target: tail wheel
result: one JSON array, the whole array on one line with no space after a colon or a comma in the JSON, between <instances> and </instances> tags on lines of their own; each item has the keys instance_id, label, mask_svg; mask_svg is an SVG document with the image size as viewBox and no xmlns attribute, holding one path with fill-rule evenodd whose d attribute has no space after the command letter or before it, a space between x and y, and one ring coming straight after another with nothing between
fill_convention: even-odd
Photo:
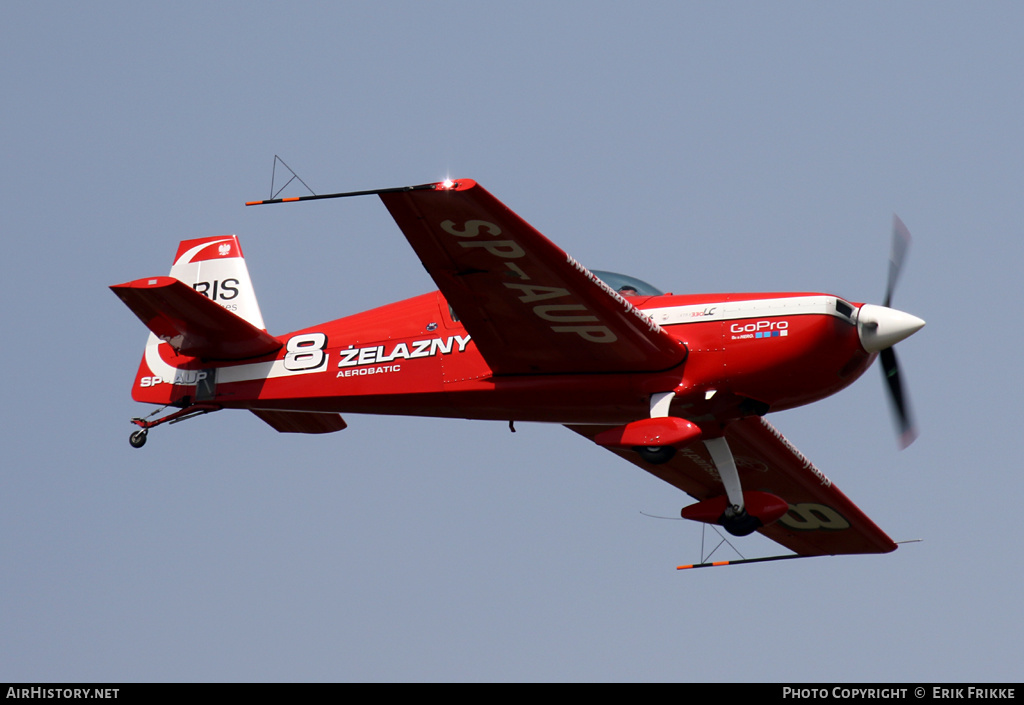
<instances>
[{"instance_id":1,"label":"tail wheel","mask_svg":"<svg viewBox=\"0 0 1024 705\"><path fill-rule=\"evenodd\" d=\"M148 433L146 429L141 429L132 433L129 439L130 445L134 448L140 448L145 445Z\"/></svg>"}]
</instances>

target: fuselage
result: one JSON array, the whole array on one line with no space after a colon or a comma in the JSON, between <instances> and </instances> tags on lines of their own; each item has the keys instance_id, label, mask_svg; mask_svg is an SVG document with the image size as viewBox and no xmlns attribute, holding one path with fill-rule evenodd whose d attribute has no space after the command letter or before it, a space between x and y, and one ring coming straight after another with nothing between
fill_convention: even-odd
<instances>
[{"instance_id":1,"label":"fuselage","mask_svg":"<svg viewBox=\"0 0 1024 705\"><path fill-rule=\"evenodd\" d=\"M639 296L628 299L667 332L687 345L688 356L676 367L655 372L495 376L440 292L433 292L278 337L284 346L276 354L250 360L217 363L175 354L169 345L152 338L132 389L136 401L179 404L203 400L223 407L342 412L565 423L622 423L649 415L651 394L674 391L671 414L704 424L800 406L827 397L853 382L867 369L875 355L864 350L856 324L861 305L822 293L767 293Z\"/></svg>"}]
</instances>

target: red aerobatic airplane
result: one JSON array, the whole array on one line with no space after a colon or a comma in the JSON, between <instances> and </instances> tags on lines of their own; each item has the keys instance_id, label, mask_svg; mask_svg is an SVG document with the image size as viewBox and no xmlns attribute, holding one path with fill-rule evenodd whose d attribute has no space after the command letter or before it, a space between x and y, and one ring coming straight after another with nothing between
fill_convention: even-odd
<instances>
[{"instance_id":1,"label":"red aerobatic airplane","mask_svg":"<svg viewBox=\"0 0 1024 705\"><path fill-rule=\"evenodd\" d=\"M890 552L897 545L764 418L764 414L818 401L853 383L880 354L904 445L915 436L892 347L921 328L925 321L889 306L910 236L897 217L885 305L860 304L825 293L665 294L632 277L588 270L470 179L410 187L254 202L250 204L378 194L440 290L280 336L267 333L236 235L181 241L169 276L145 278L110 287L152 332L131 391L133 400L178 408L160 419L136 418L131 445L141 447L152 427L225 408L246 409L280 432L327 433L346 428L340 412L559 423L671 484L698 500L681 511L684 518L720 525L736 536L758 531L801 556Z\"/></svg>"}]
</instances>

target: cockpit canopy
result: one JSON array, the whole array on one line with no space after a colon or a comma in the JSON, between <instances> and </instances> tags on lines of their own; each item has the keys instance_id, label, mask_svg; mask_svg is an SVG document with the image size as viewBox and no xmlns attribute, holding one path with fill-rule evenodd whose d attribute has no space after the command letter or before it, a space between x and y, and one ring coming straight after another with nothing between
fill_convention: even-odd
<instances>
[{"instance_id":1,"label":"cockpit canopy","mask_svg":"<svg viewBox=\"0 0 1024 705\"><path fill-rule=\"evenodd\" d=\"M624 296L658 296L664 293L647 283L634 277L607 271L592 270L592 272L611 288L617 292Z\"/></svg>"}]
</instances>

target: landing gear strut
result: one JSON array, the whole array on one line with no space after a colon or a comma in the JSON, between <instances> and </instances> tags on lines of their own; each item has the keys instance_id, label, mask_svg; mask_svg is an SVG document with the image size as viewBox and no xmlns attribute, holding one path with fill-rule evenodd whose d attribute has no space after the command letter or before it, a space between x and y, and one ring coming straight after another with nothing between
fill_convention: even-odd
<instances>
[{"instance_id":1,"label":"landing gear strut","mask_svg":"<svg viewBox=\"0 0 1024 705\"><path fill-rule=\"evenodd\" d=\"M140 448L145 445L149 429L165 423L176 423L193 417L220 410L221 406L214 404L190 404L177 411L150 422L149 417L137 417L130 420L134 424L140 428L133 432L129 438L130 445L134 448ZM152 416L164 409L159 409L149 416Z\"/></svg>"},{"instance_id":2,"label":"landing gear strut","mask_svg":"<svg viewBox=\"0 0 1024 705\"><path fill-rule=\"evenodd\" d=\"M748 513L745 506L745 500L735 461L728 443L724 437L704 439L705 446L711 456L726 491L728 499L728 505L718 521L733 536L745 536L751 534L764 524L760 519Z\"/></svg>"}]
</instances>

